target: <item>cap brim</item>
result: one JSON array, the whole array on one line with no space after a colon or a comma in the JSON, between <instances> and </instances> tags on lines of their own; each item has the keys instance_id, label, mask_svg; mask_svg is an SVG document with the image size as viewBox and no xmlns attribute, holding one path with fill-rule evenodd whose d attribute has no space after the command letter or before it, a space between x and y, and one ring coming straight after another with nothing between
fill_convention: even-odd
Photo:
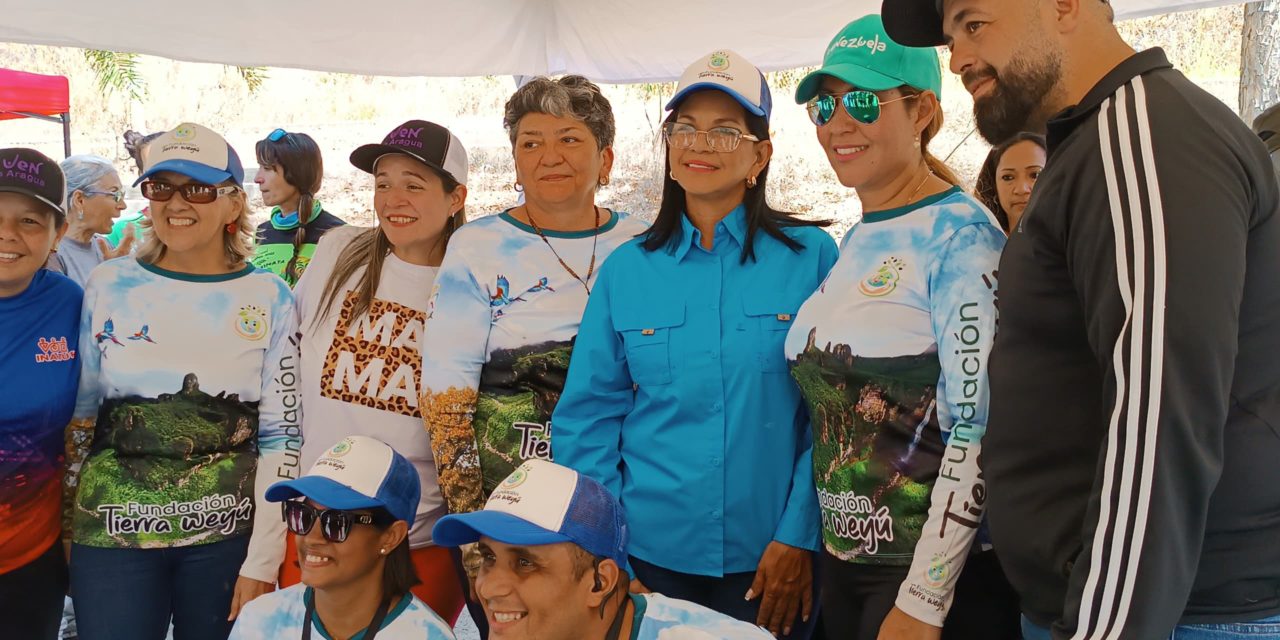
<instances>
[{"instance_id":1,"label":"cap brim","mask_svg":"<svg viewBox=\"0 0 1280 640\"><path fill-rule=\"evenodd\" d=\"M945 44L945 39L942 30L942 21L939 11L941 0L882 0L881 16L886 33L896 42L904 46L919 47L931 47Z\"/></svg>"},{"instance_id":2,"label":"cap brim","mask_svg":"<svg viewBox=\"0 0 1280 640\"><path fill-rule=\"evenodd\" d=\"M160 172L171 172L186 176L196 181L207 184L216 185L226 181L234 179L234 175L228 171L212 168L206 165L187 160L165 160L147 169L132 185L136 186L148 178Z\"/></svg>"},{"instance_id":3,"label":"cap brim","mask_svg":"<svg viewBox=\"0 0 1280 640\"><path fill-rule=\"evenodd\" d=\"M453 174L439 165L400 147L381 144L370 144L359 147L350 154L350 162L357 168L367 173L373 174L378 160L385 155L396 154L409 156L435 170L458 179Z\"/></svg>"},{"instance_id":4,"label":"cap brim","mask_svg":"<svg viewBox=\"0 0 1280 640\"><path fill-rule=\"evenodd\" d=\"M531 546L545 545L573 541L565 535L550 531L510 514L497 511L482 510L469 513L448 515L441 518L435 525L432 532L432 539L435 544L446 546L457 546L476 542L482 537L487 537L505 544Z\"/></svg>"},{"instance_id":5,"label":"cap brim","mask_svg":"<svg viewBox=\"0 0 1280 640\"><path fill-rule=\"evenodd\" d=\"M665 106L665 110L672 110L686 97L693 92L707 89L720 91L728 95L744 107L750 113L756 116L768 117L764 110L739 93L721 84L708 82L702 82L687 86L673 96Z\"/></svg>"},{"instance_id":6,"label":"cap brim","mask_svg":"<svg viewBox=\"0 0 1280 640\"><path fill-rule=\"evenodd\" d=\"M900 80L862 66L853 64L838 64L821 68L805 76L797 87L795 98L796 104L802 104L808 101L818 94L823 76L831 76L847 83L855 88L871 91L881 91L903 86L904 83Z\"/></svg>"},{"instance_id":7,"label":"cap brim","mask_svg":"<svg viewBox=\"0 0 1280 640\"><path fill-rule=\"evenodd\" d=\"M276 483L270 486L265 493L266 499L271 502L279 502L298 497L306 497L328 508L342 510L386 508L384 503L376 499L362 494L329 478L318 476L304 476L300 478Z\"/></svg>"},{"instance_id":8,"label":"cap brim","mask_svg":"<svg viewBox=\"0 0 1280 640\"><path fill-rule=\"evenodd\" d=\"M17 193L28 196L51 208L59 215L65 215L65 212L60 204L54 203L46 198L31 190L18 186L0 186L0 192L6 192Z\"/></svg>"}]
</instances>

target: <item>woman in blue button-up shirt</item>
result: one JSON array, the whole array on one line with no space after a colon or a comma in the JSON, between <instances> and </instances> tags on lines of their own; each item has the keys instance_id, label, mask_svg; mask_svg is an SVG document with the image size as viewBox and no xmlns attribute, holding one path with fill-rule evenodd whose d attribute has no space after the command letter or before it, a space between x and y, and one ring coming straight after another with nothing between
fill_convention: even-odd
<instances>
[{"instance_id":1,"label":"woman in blue button-up shirt","mask_svg":"<svg viewBox=\"0 0 1280 640\"><path fill-rule=\"evenodd\" d=\"M800 305L818 286L837 257L835 243L819 226L771 209L765 198L767 167L773 149L768 138L769 90L760 71L731 52L717 51L686 70L663 127L670 168L659 213L651 230L617 250L604 265L585 311L563 394L552 419L554 459L600 480L622 500L631 529L631 567L642 586L769 627L773 632L807 639L812 627L812 552L817 550L820 520L813 479L809 424L797 386L788 375L782 342Z\"/></svg>"}]
</instances>

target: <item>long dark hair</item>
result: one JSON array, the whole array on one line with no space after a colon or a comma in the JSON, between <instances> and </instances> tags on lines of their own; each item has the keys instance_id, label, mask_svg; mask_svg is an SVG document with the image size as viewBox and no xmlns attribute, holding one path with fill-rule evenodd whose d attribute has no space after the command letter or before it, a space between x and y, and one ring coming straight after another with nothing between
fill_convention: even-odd
<instances>
[{"instance_id":1,"label":"long dark hair","mask_svg":"<svg viewBox=\"0 0 1280 640\"><path fill-rule=\"evenodd\" d=\"M1045 137L1031 132L1021 132L991 149L983 164L976 181L973 195L993 213L1006 233L1010 233L1008 213L999 202L996 180L996 174L1000 159L1008 149L1016 144L1029 141L1037 145L1042 149L1046 149Z\"/></svg>"},{"instance_id":2,"label":"long dark hair","mask_svg":"<svg viewBox=\"0 0 1280 640\"><path fill-rule=\"evenodd\" d=\"M318 313L312 323L318 323L330 313L339 293L349 278L361 267L367 267L355 287L356 297L350 318L353 323L369 309L378 289L383 263L393 247L381 227L377 226L362 231L351 240L339 255L334 268L323 288ZM445 247L453 234L466 220L465 206L447 220L441 239ZM453 194L461 184L447 173L428 167L441 179L444 192Z\"/></svg>"},{"instance_id":3,"label":"long dark hair","mask_svg":"<svg viewBox=\"0 0 1280 640\"><path fill-rule=\"evenodd\" d=\"M777 210L769 204L766 195L769 167L767 163L757 176L756 186L747 188L743 200L746 215L747 233L740 257L740 262L745 264L748 259L755 261L754 242L757 231L762 231L778 240L794 252L801 252L805 247L782 232L784 227L807 226L825 227L831 224L831 220L806 220L798 218L793 213ZM662 199L653 223L648 230L641 234L645 239L642 245L648 252L667 247L680 232L686 207L686 191L670 174L670 147L664 153L664 171ZM749 132L763 141L769 139L768 123L764 117L745 113ZM679 115L678 105L663 122L673 122Z\"/></svg>"},{"instance_id":4,"label":"long dark hair","mask_svg":"<svg viewBox=\"0 0 1280 640\"><path fill-rule=\"evenodd\" d=\"M299 224L293 239L293 253L282 274L285 280L291 285L295 284L302 274L296 269L301 250L305 242L306 226L310 222L316 194L320 188L323 177L323 163L321 151L313 139L305 133L286 133L277 140L264 139L257 142L255 149L258 163L264 167L279 166L287 183L299 191L300 195L298 206Z\"/></svg>"}]
</instances>

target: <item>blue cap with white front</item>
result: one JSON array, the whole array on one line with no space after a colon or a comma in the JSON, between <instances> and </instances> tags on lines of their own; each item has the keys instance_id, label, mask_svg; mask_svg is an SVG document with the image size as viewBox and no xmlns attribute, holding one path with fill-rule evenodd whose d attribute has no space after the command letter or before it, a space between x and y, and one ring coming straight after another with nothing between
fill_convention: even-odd
<instances>
[{"instance_id":1,"label":"blue cap with white front","mask_svg":"<svg viewBox=\"0 0 1280 640\"><path fill-rule=\"evenodd\" d=\"M698 60L686 68L679 81L676 93L666 105L666 110L672 110L689 94L695 91L706 89L718 90L731 96L751 114L769 119L772 106L771 92L763 73L744 58L730 50L717 50Z\"/></svg>"},{"instance_id":2,"label":"blue cap with white front","mask_svg":"<svg viewBox=\"0 0 1280 640\"><path fill-rule=\"evenodd\" d=\"M484 536L509 545L536 546L566 542L575 544L594 556L612 559L621 566L626 566L628 533L621 505L602 484L569 468L550 462L536 459L524 462L497 487L482 510L464 514L446 515L435 524L432 534L434 543L445 546L458 546L475 542Z\"/></svg>"},{"instance_id":3,"label":"blue cap with white front","mask_svg":"<svg viewBox=\"0 0 1280 640\"><path fill-rule=\"evenodd\" d=\"M417 471L409 461L384 442L364 436L349 436L335 444L320 457L306 474L296 479L274 483L265 494L267 501L278 502L299 497L306 497L328 508L346 510L384 508L398 520L414 523L420 499L420 484Z\"/></svg>"},{"instance_id":4,"label":"blue cap with white front","mask_svg":"<svg viewBox=\"0 0 1280 640\"><path fill-rule=\"evenodd\" d=\"M148 165L143 173L134 184L135 186L158 172L171 172L186 176L198 182L215 186L229 180L240 186L244 180L244 170L238 155L222 136L201 125L190 123L183 123L152 141L147 148Z\"/></svg>"}]
</instances>

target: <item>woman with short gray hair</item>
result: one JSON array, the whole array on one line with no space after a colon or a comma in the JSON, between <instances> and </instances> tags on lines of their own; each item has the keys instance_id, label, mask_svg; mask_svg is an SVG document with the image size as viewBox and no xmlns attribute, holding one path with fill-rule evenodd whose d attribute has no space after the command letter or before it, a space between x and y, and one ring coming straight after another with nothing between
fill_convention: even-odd
<instances>
[{"instance_id":1,"label":"woman with short gray hair","mask_svg":"<svg viewBox=\"0 0 1280 640\"><path fill-rule=\"evenodd\" d=\"M431 440L441 489L451 513L481 510L489 493L527 458L551 458L550 419L564 383L572 343L600 264L619 246L647 228L643 221L596 205L597 189L609 182L613 159L614 120L610 104L597 86L579 75L557 79L537 78L517 90L507 103L503 122L512 142L516 173L515 190L524 194L524 204L464 225L451 240L436 280L422 347L422 415Z\"/></svg>"},{"instance_id":2,"label":"woman with short gray hair","mask_svg":"<svg viewBox=\"0 0 1280 640\"><path fill-rule=\"evenodd\" d=\"M66 275L83 287L94 267L108 259L128 254L132 246L132 236L127 237L118 247L113 248L100 234L110 233L114 221L125 207L123 186L115 168L107 159L93 155L73 155L59 163L66 178L66 205L68 229L57 247L55 256L52 260Z\"/></svg>"}]
</instances>

